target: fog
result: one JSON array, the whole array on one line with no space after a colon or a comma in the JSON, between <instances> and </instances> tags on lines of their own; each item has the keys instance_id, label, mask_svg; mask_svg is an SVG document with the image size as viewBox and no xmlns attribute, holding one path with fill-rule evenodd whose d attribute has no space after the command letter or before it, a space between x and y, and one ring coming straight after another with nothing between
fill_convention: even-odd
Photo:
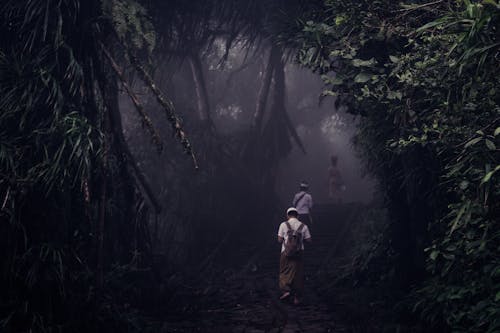
<instances>
[{"instance_id":1,"label":"fog","mask_svg":"<svg viewBox=\"0 0 500 333\"><path fill-rule=\"evenodd\" d=\"M3 0L0 6L0 287L0 332L276 333L283 332L497 332L500 325L499 198L500 94L499 37L500 7L498 1L449 1L221 0L67 0L61 1Z\"/></svg>"},{"instance_id":2,"label":"fog","mask_svg":"<svg viewBox=\"0 0 500 333\"><path fill-rule=\"evenodd\" d=\"M330 156L334 155L338 156L340 170L347 189L342 193L342 201L369 203L373 196L374 181L364 174L362 165L352 141L356 131L356 119L341 108L336 110L334 97L322 97L323 83L319 75L301 67L289 58L285 68L286 90L286 109L306 149L305 155L295 143L288 157L280 161L275 190L285 206L297 190L299 182L304 180L310 183L310 189L317 203L328 203L328 168L330 164ZM250 50L242 48L243 43L238 44L230 50L228 59L221 64L221 58L225 52L224 45L219 43L213 51L206 55L207 86L214 115L213 120L218 131L226 135L233 135L246 130L251 126L259 86L261 82L266 58L264 50ZM175 70L171 79L176 84L170 89L187 119L196 107L194 103L191 80L185 64ZM267 115L271 112L268 102Z\"/></svg>"},{"instance_id":3,"label":"fog","mask_svg":"<svg viewBox=\"0 0 500 333\"><path fill-rule=\"evenodd\" d=\"M328 195L328 168L330 164L330 156L334 155L338 156L338 166L346 187L342 194L343 203L358 202L367 203L371 201L373 196L374 181L364 174L361 162L357 155L352 139L356 132L356 121L353 117L345 113L343 109L335 109L333 97L323 99L320 104L320 96L323 84L320 77L291 63L286 69L287 77L288 109L297 127L298 132L304 143L307 153L305 154L295 147L287 158L282 163L276 189L284 202L291 202L291 194L295 193L298 189L299 182L306 181L310 184L310 191L317 203L327 203L331 201Z\"/></svg>"}]
</instances>

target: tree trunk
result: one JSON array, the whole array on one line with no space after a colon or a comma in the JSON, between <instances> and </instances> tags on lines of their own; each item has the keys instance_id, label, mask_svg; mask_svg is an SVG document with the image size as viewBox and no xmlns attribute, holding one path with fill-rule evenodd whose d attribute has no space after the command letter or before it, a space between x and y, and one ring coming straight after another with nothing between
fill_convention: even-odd
<instances>
[{"instance_id":1,"label":"tree trunk","mask_svg":"<svg viewBox=\"0 0 500 333\"><path fill-rule=\"evenodd\" d=\"M267 64L264 71L262 80L262 84L259 90L257 100L256 109L254 115L253 123L253 127L257 133L260 133L268 97L273 74L275 61L275 57L280 57L280 53L278 48L276 46L272 46L270 52Z\"/></svg>"},{"instance_id":2,"label":"tree trunk","mask_svg":"<svg viewBox=\"0 0 500 333\"><path fill-rule=\"evenodd\" d=\"M99 210L99 218L97 232L98 230L97 245L97 284L99 288L102 288L104 279L103 277L104 263L104 232L105 228L106 206L106 179L105 174L106 172L103 167L100 193Z\"/></svg>"},{"instance_id":3,"label":"tree trunk","mask_svg":"<svg viewBox=\"0 0 500 333\"><path fill-rule=\"evenodd\" d=\"M285 70L285 64L282 58L281 52L278 51L278 56L274 57L275 64L274 66L274 78L275 84L274 89L273 112L277 112L280 118L280 123L287 128L288 133L295 141L304 154L306 153L305 148L293 124L290 119L286 109L286 95ZM289 150L282 151L286 154L288 154Z\"/></svg>"},{"instance_id":4,"label":"tree trunk","mask_svg":"<svg viewBox=\"0 0 500 333\"><path fill-rule=\"evenodd\" d=\"M102 131L104 134L103 153L102 162L100 173L100 188L99 211L97 231L97 284L99 288L103 288L104 278L104 238L105 230L106 208L107 192L108 170L108 156L110 152L110 119L109 121L110 114L106 110L103 116Z\"/></svg>"},{"instance_id":5,"label":"tree trunk","mask_svg":"<svg viewBox=\"0 0 500 333\"><path fill-rule=\"evenodd\" d=\"M109 112L111 129L113 133L114 142L116 149L116 154L122 165L124 167L129 164L134 171L134 175L136 179L136 183L154 207L157 214L161 211L161 205L149 183L137 164L133 155L130 150L123 133L123 127L118 102L118 88L116 80L102 72L100 73L99 83L101 86L101 90L108 94L104 97L106 106ZM123 77L120 76L121 72L118 68L113 59L103 46L100 47L110 62L111 66L120 79L122 83L126 83ZM122 169L121 172L124 173L129 174L127 170ZM131 94L128 95L132 98Z\"/></svg>"},{"instance_id":6,"label":"tree trunk","mask_svg":"<svg viewBox=\"0 0 500 333\"><path fill-rule=\"evenodd\" d=\"M269 118L262 131L262 138L257 160L258 173L261 180L261 186L268 188L274 188L277 170L279 162L282 158L286 157L292 148L288 131L286 120L285 99L286 99L285 86L284 65L280 49L275 53L273 52L272 62L274 81L272 103Z\"/></svg>"},{"instance_id":7,"label":"tree trunk","mask_svg":"<svg viewBox=\"0 0 500 333\"><path fill-rule=\"evenodd\" d=\"M197 108L200 121L212 127L212 123L210 111L210 106L208 94L202 64L198 53L192 53L188 58L190 65L193 79L197 96Z\"/></svg>"}]
</instances>

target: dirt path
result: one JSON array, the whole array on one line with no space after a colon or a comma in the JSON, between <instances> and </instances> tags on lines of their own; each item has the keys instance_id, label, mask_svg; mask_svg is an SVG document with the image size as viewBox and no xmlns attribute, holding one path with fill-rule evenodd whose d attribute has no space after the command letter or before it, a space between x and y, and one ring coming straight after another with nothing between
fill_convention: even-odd
<instances>
[{"instance_id":1,"label":"dirt path","mask_svg":"<svg viewBox=\"0 0 500 333\"><path fill-rule=\"evenodd\" d=\"M244 265L237 271L227 271L211 278L212 284L200 293L204 302L197 317L186 323L165 326L163 332L251 333L280 332L284 333L299 332L346 332L350 330L337 321L332 310L327 307L324 301L316 291L316 276L326 262L336 254L336 250L342 239L342 233L356 215L356 210L342 206L338 207L325 206L318 209L312 229L313 243L306 248L305 254L306 276L306 287L303 304L298 306L278 300L279 292L277 285L280 246L275 239L270 237L266 245L251 255L247 252L243 252L247 259Z\"/></svg>"}]
</instances>

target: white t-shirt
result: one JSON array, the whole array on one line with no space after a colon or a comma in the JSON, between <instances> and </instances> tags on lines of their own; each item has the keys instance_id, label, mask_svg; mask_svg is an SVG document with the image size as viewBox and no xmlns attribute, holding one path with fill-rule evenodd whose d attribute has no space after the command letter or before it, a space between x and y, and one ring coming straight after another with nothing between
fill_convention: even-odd
<instances>
[{"instance_id":1,"label":"white t-shirt","mask_svg":"<svg viewBox=\"0 0 500 333\"><path fill-rule=\"evenodd\" d=\"M279 227L278 234L278 236L284 238L284 242L282 244L281 252L284 252L285 248L285 242L287 241L288 235L287 236L288 228L286 222L282 222ZM297 230L300 226L302 224L298 219L294 218L290 218L288 221L290 225L293 230ZM303 236L303 240L311 238L311 235L308 226L304 224L304 226L301 231ZM302 250L304 250L304 242L302 242Z\"/></svg>"},{"instance_id":2,"label":"white t-shirt","mask_svg":"<svg viewBox=\"0 0 500 333\"><path fill-rule=\"evenodd\" d=\"M295 206L299 214L309 214L311 209L313 206L312 196L304 191L300 191L295 195L293 200L292 205Z\"/></svg>"}]
</instances>

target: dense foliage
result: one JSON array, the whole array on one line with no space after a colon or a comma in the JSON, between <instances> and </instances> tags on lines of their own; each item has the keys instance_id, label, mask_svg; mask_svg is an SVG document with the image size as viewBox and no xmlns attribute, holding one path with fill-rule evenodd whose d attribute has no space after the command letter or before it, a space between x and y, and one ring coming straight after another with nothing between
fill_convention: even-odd
<instances>
[{"instance_id":1,"label":"dense foliage","mask_svg":"<svg viewBox=\"0 0 500 333\"><path fill-rule=\"evenodd\" d=\"M148 249L147 209L143 203L145 182L124 140L118 104L118 80L126 86L124 74L117 63L132 64L146 82L148 75L138 58L150 53L154 44L154 37L143 7L134 1L1 1L0 6L0 232L0 331L93 331L101 327L116 329L134 326L129 303L141 294L128 283L131 274L136 274L145 261L143 255ZM171 105L159 91L153 91L164 107L176 135L189 153L190 147ZM137 108L156 145L161 146L153 125L139 103ZM126 300L119 297L127 289L130 297ZM151 82L146 83L154 90Z\"/></svg>"},{"instance_id":2,"label":"dense foliage","mask_svg":"<svg viewBox=\"0 0 500 333\"><path fill-rule=\"evenodd\" d=\"M414 289L414 307L429 324L445 324L456 332L493 332L500 329L500 235L498 225L500 210L499 185L500 85L500 4L496 1L436 1L432 2L346 1L327 0L325 4L325 15L319 19L305 22L302 34L303 47L299 57L302 63L323 75L327 88L324 94L336 96L338 102L349 107L349 112L361 116L360 135L355 139L370 169L380 179L391 214L391 240L399 279L411 283L417 282L416 277L424 276L424 282ZM426 272L422 272L424 247Z\"/></svg>"},{"instance_id":3,"label":"dense foliage","mask_svg":"<svg viewBox=\"0 0 500 333\"><path fill-rule=\"evenodd\" d=\"M378 271L394 265L393 278L400 290L412 291L412 306L427 323L460 332L493 332L500 329L499 139L500 135L500 3L496 0L472 1L468 0L406 1L402 4L391 1L271 1L35 0L0 2L0 274L0 330L13 331L97 330L144 330L134 313L144 295L142 286L149 286L156 302L161 296L151 274L152 247L148 206L156 213L154 231L157 238L161 211L168 237L162 248L186 248L203 240L190 235L209 226L213 233L226 233L215 241L210 233L203 236L216 245L202 266L209 266L211 257L249 213L241 207L260 207L260 219L275 201L259 195L273 187L280 162L290 151L293 143L304 148L286 109L286 54L299 48L298 61L322 76L327 88L324 92L361 119L356 142L370 172L380 180L391 222L379 238L390 246L366 246L373 253L359 262L363 269L373 267L376 254L391 255ZM217 103L208 89L216 80L206 73L209 66L224 68L233 45L261 54L262 71L248 85L260 84L251 127L232 137L222 135L212 120ZM120 87L140 122L133 134L146 130L147 140L132 142L164 152L161 169L149 162L150 155L138 163L123 130ZM185 119L195 131L202 171L195 181L185 165L196 160L171 101L159 90L163 87L178 89L182 108L189 109ZM187 88L169 78L164 86L155 84L151 64L163 64L188 73ZM167 210L157 197L158 187L149 183L142 169L165 178ZM191 158L175 157L180 149L166 145L161 139L168 125ZM160 111L164 125L148 111ZM233 71L219 76L229 84ZM247 88L233 98L248 98ZM143 278L141 284L130 283Z\"/></svg>"},{"instance_id":4,"label":"dense foliage","mask_svg":"<svg viewBox=\"0 0 500 333\"><path fill-rule=\"evenodd\" d=\"M21 1L2 1L0 5L0 157L1 233L0 328L7 331L110 330L139 329L135 309L150 305L163 296L160 275L181 261L184 269L194 254L203 267L210 266L210 260L237 225L234 221L246 223L250 215L240 207L251 205L260 207L260 219L275 198L262 200L257 194L263 185L254 180L262 178L272 188L278 161L291 150L290 135L300 142L285 109L285 82L282 49L275 46L268 73L277 78L279 88L273 93L272 120L261 122L274 144L253 146L246 133L235 140L221 136L212 121L214 103L209 95L206 57L219 45L225 45L220 65L227 61L229 49L233 44L245 45L249 50L270 35L269 19L282 14L278 9L281 3L217 1L167 2L124 0ZM186 95L191 93L182 107L197 109L184 118L194 131L200 154L196 160L172 103L161 90L166 86L155 83L154 65L164 65L169 59L176 71L187 62L193 72ZM267 158L265 168L259 163L248 164L240 150L246 146ZM186 159L176 145L167 145L161 140L170 127L190 158ZM127 109L136 113L131 141L127 140L123 123ZM162 259L162 267L153 274L152 260ZM210 251L199 251L191 245L204 243ZM139 155L152 146L155 157ZM203 167L195 179L193 174L198 161ZM178 84L169 80L167 88L180 89ZM247 176L252 166L260 174ZM267 103L268 84L265 94L263 113ZM249 136L260 137L260 128ZM266 39L264 48L270 48L272 43ZM139 304L148 295L154 298ZM284 120L288 126L275 126ZM150 182L157 175L160 181Z\"/></svg>"}]
</instances>

